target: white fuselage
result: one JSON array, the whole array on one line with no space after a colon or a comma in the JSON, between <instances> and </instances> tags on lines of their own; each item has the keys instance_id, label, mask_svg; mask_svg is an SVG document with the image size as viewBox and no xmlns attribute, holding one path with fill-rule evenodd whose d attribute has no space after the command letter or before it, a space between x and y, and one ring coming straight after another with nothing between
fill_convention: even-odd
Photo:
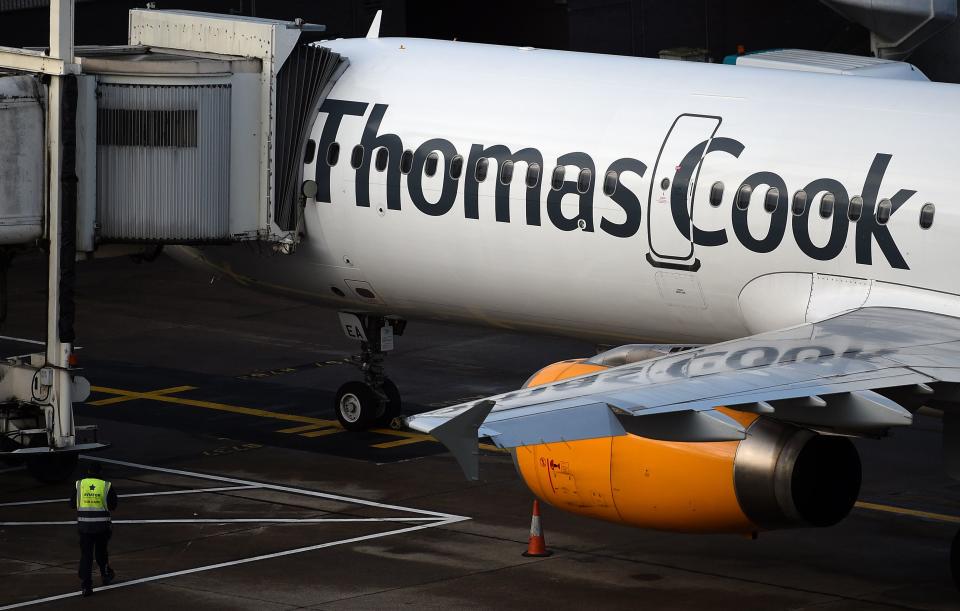
<instances>
[{"instance_id":1,"label":"white fuselage","mask_svg":"<svg viewBox=\"0 0 960 611\"><path fill-rule=\"evenodd\" d=\"M633 341L710 342L789 325L859 305L911 305L960 315L960 275L953 272L960 219L955 165L960 162L960 87L954 85L664 61L412 39L356 39L322 43L351 62L330 93L311 132L318 154L304 169L304 179L316 179L321 191L305 207L306 239L294 255L260 255L242 247L206 250L206 256L249 282L337 304L344 309L373 309L412 317L445 319L586 337L605 343ZM503 186L498 152L514 155L513 181ZM936 206L932 228L920 227L921 208L929 202ZM876 221L876 207L887 199L892 212L886 225ZM533 161L542 167L535 188L524 184ZM402 151L414 151L411 173L400 172ZM550 186L556 165L567 168L559 191ZM863 200L859 220L848 219L848 202ZM478 183L475 172L479 158L488 158L487 177ZM366 144L359 170L351 166L355 145ZM390 151L385 170L375 168L378 148ZM612 169L617 190L607 196L603 181ZM340 147L336 165L326 164L331 141ZM452 156L462 155L462 173L451 178ZM796 191L806 191L804 212L794 209ZM589 183L577 184L583 167L591 171ZM427 175L432 153L436 152L437 172ZM752 185L752 196L739 195L743 184ZM820 201L832 194L832 211Z\"/></svg>"}]
</instances>

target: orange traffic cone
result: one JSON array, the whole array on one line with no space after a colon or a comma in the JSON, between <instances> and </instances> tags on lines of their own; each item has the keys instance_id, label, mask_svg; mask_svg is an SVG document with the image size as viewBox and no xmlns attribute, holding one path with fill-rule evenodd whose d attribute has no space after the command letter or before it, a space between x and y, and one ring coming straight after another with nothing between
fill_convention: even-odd
<instances>
[{"instance_id":1,"label":"orange traffic cone","mask_svg":"<svg viewBox=\"0 0 960 611\"><path fill-rule=\"evenodd\" d=\"M535 499L533 503L532 517L530 533L527 551L521 554L526 557L544 557L549 556L553 553L546 549L545 540L542 531L540 517L539 501Z\"/></svg>"}]
</instances>

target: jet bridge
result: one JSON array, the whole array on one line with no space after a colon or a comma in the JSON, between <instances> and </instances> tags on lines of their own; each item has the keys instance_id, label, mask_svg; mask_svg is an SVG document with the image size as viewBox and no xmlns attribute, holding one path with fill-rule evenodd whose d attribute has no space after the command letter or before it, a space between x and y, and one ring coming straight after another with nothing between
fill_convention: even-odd
<instances>
[{"instance_id":1,"label":"jet bridge","mask_svg":"<svg viewBox=\"0 0 960 611\"><path fill-rule=\"evenodd\" d=\"M50 252L47 352L0 360L0 452L28 456L39 477L52 480L70 473L78 452L104 446L73 425L72 402L85 400L89 386L72 368L73 319L72 284L74 261L99 253L102 247L151 248L166 244L205 244L258 241L284 254L298 246L304 204L302 168L309 133L321 103L347 65L347 60L323 47L311 45L324 27L310 24L182 11L130 10L128 45L117 47L73 47L73 1L51 1L51 44L48 50L0 48L0 279L16 251L39 247Z\"/></svg>"}]
</instances>

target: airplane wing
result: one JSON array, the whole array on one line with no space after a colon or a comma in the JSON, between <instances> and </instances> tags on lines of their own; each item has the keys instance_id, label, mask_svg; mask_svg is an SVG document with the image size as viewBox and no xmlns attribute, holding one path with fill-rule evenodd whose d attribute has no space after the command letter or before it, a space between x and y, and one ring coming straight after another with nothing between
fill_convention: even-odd
<instances>
[{"instance_id":1,"label":"airplane wing","mask_svg":"<svg viewBox=\"0 0 960 611\"><path fill-rule=\"evenodd\" d=\"M489 437L502 448L630 434L668 441L714 441L744 439L744 426L715 408L725 407L758 414L823 431L846 434L879 436L891 427L911 424L913 415L900 404L916 407L935 391L928 384L939 382L960 382L960 318L916 310L878 307L856 309L824 320L659 357L545 385L494 396L475 403L463 404L408 417L407 426L433 435L452 451L470 479L478 476L477 437Z\"/></svg>"}]
</instances>

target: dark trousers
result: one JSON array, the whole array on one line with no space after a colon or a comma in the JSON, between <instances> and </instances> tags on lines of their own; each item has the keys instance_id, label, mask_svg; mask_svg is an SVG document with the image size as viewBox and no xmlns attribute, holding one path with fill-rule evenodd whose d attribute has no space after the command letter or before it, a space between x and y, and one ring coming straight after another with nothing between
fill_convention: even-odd
<instances>
[{"instance_id":1,"label":"dark trousers","mask_svg":"<svg viewBox=\"0 0 960 611\"><path fill-rule=\"evenodd\" d=\"M81 555L78 574L83 587L92 587L92 565L94 557L103 577L106 573L109 565L108 558L108 543L112 533L108 531L98 533L80 533L80 541Z\"/></svg>"}]
</instances>

